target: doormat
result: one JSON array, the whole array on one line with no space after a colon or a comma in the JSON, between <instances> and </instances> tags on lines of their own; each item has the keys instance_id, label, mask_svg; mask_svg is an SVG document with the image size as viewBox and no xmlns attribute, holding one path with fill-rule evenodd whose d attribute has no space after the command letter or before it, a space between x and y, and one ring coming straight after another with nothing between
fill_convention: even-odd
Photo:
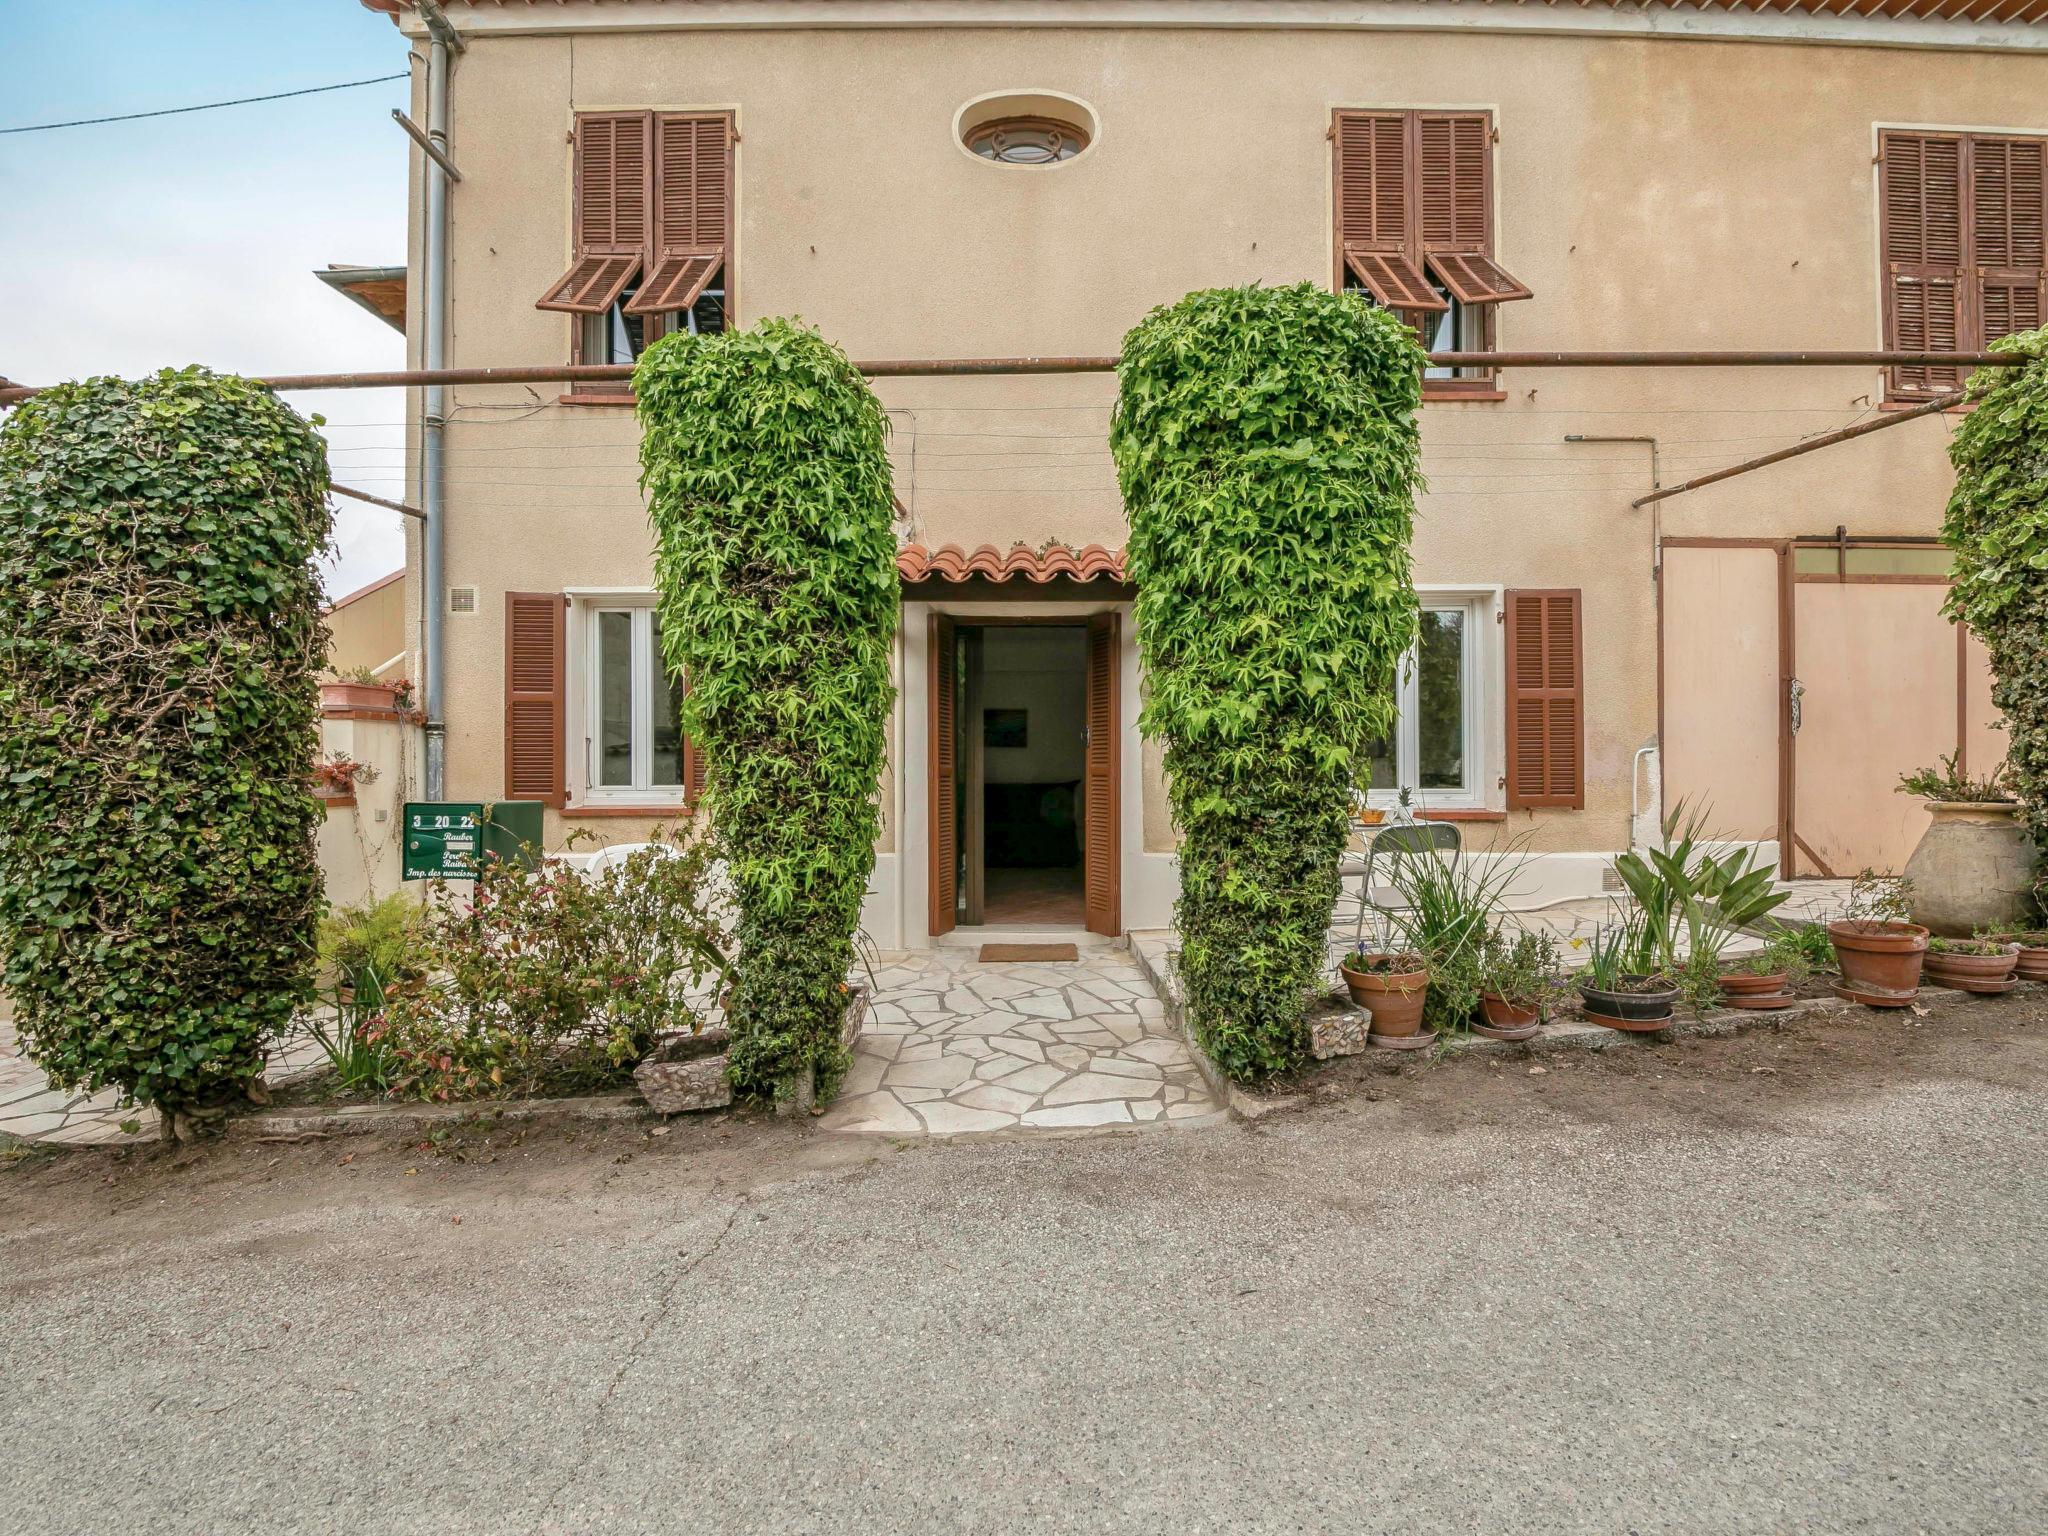
<instances>
[{"instance_id":1,"label":"doormat","mask_svg":"<svg viewBox=\"0 0 2048 1536\"><path fill-rule=\"evenodd\" d=\"M1078 946L1072 943L985 943L980 949L978 958L980 963L1030 962L1078 962Z\"/></svg>"}]
</instances>

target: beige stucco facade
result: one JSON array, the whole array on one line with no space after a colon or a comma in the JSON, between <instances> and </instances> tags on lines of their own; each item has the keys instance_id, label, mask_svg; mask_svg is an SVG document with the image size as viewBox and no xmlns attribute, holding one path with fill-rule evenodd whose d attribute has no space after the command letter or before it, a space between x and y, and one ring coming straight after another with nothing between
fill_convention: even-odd
<instances>
[{"instance_id":1,"label":"beige stucco facade","mask_svg":"<svg viewBox=\"0 0 2048 1536\"><path fill-rule=\"evenodd\" d=\"M407 572L400 570L336 599L323 615L330 637L327 655L327 671L338 676L365 670L381 678L405 676L409 649L407 641L408 589Z\"/></svg>"},{"instance_id":2,"label":"beige stucco facade","mask_svg":"<svg viewBox=\"0 0 2048 1536\"><path fill-rule=\"evenodd\" d=\"M569 320L533 307L571 255L569 129L578 110L730 109L739 135L730 303L737 323L798 314L859 359L1111 353L1145 311L1198 287L1333 280L1331 113L1341 107L1477 107L1493 113L1496 255L1536 296L1499 308L1498 349L1874 348L1882 344L1874 151L1880 125L1931 124L2048 132L2048 57L2030 50L1891 46L1878 20L1835 29L1812 17L1802 41L1490 30L1470 7L1436 6L1444 25L919 27L917 5L859 8L895 24L854 27L717 24L717 4L458 8L470 44L453 72L450 149L464 177L453 194L448 361L462 367L568 359ZM1594 869L1599 854L1627 846L1645 793L1635 758L1659 729L1657 535L1931 534L1949 486L1939 417L1638 510L1628 504L1651 483L1647 445L1568 443L1570 436L1655 436L1664 484L1772 449L1879 408L1883 380L1871 369L1512 369L1499 376L1499 399L1426 405L1418 581L1478 605L1478 800L1504 807L1497 607L1510 588L1582 590L1586 701L1585 809L1523 812L1469 829L1468 846L1514 835ZM645 589L652 570L629 409L558 401L555 387L459 387L448 427L446 575L477 601L446 620L447 792L458 799L502 786L504 592ZM1087 375L877 381L890 415L904 536L925 543L1121 543L1126 532L1104 437L1113 378ZM1082 156L1051 168L1000 166L969 156L953 132L963 104L997 91L1058 93L1086 106L1096 137ZM1166 861L1173 845L1156 749L1132 739L1124 761L1141 767L1134 852ZM886 854L921 855L899 775L885 786ZM1257 22L1258 5L1183 6L1147 16ZM611 818L606 836L632 835L642 823ZM417 156L413 261L420 257Z\"/></svg>"}]
</instances>

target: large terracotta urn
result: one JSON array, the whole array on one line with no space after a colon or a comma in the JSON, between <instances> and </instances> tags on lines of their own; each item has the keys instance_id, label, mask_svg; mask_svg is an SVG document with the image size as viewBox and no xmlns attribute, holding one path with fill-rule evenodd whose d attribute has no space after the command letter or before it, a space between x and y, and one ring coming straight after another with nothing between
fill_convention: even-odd
<instances>
[{"instance_id":1,"label":"large terracotta urn","mask_svg":"<svg viewBox=\"0 0 2048 1536\"><path fill-rule=\"evenodd\" d=\"M1911 919L1941 937L1966 937L1988 928L2008 928L2024 919L2039 857L2018 819L2018 804L2010 801L1976 802L1928 801L1932 821L1902 872L1910 880Z\"/></svg>"}]
</instances>

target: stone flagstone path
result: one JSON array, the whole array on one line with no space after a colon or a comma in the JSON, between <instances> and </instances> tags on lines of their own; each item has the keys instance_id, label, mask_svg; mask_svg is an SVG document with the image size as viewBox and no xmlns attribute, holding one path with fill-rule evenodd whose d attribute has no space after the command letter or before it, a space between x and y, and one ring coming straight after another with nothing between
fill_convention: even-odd
<instances>
[{"instance_id":1,"label":"stone flagstone path","mask_svg":"<svg viewBox=\"0 0 2048 1536\"><path fill-rule=\"evenodd\" d=\"M946 948L893 955L876 971L877 994L842 1091L823 1120L826 1127L854 1133L943 1136L1027 1129L1074 1129L1208 1121L1222 1115L1144 973L1128 950L1104 945L1082 949L1079 962L979 964L972 948Z\"/></svg>"}]
</instances>

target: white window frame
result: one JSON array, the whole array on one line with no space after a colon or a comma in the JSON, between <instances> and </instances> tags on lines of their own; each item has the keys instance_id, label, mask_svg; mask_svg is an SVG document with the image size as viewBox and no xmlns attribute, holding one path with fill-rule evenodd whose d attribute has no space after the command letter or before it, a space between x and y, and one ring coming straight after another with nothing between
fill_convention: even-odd
<instances>
[{"instance_id":1,"label":"white window frame","mask_svg":"<svg viewBox=\"0 0 2048 1536\"><path fill-rule=\"evenodd\" d=\"M662 665L656 642L656 595L647 588L572 590L568 643L570 739L568 745L572 802L579 806L625 805L681 809L686 801L684 785L651 785L653 725L649 691L653 667ZM632 763L630 785L602 785L597 782L596 750L601 733L602 700L597 675L600 653L598 630L600 614L623 611L633 615L631 647Z\"/></svg>"},{"instance_id":2,"label":"white window frame","mask_svg":"<svg viewBox=\"0 0 2048 1536\"><path fill-rule=\"evenodd\" d=\"M1401 788L1409 789L1411 810L1487 809L1495 786L1495 741L1490 725L1497 714L1499 589L1418 589L1419 605L1426 610L1458 611L1465 615L1460 677L1466 785L1460 789L1425 789L1419 786L1419 688L1415 646L1402 656L1397 678L1397 721L1394 734L1396 787L1368 791L1367 805L1392 812L1397 807Z\"/></svg>"}]
</instances>

